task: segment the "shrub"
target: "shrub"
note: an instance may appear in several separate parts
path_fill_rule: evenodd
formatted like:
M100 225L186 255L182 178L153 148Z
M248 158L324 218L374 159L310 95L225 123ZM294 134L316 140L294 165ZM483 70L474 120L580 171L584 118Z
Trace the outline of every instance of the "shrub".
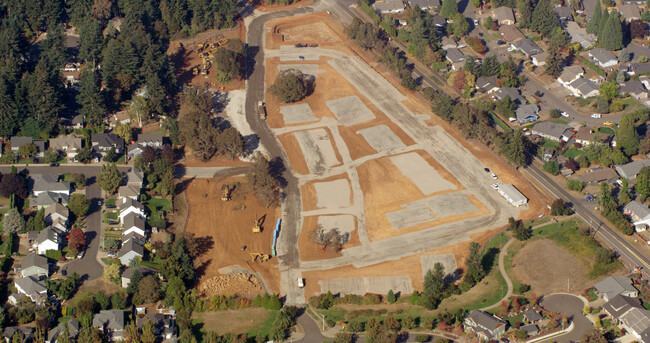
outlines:
M430 336L425 334L418 334L417 336L416 334L414 338L416 342L427 342L430 338Z
M574 191L581 192L584 188L584 184L580 180L574 179L570 179L568 180L567 181L567 188Z
M364 331L365 327L364 323L362 321L358 320L353 320L349 322L347 327L347 331L352 332L360 332Z
M553 175L558 175L559 173L559 163L556 161L547 161L544 165L543 167L544 171L545 171Z

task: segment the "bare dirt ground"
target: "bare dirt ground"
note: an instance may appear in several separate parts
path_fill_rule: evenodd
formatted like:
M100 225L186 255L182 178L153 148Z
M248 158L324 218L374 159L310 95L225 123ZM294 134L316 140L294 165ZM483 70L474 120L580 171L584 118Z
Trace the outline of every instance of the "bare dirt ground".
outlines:
M531 286L531 288L542 294L548 294L556 292L567 292L567 280L570 280L570 285L569 292L581 292L594 283L594 279L589 279L586 272L589 270L588 264L572 254L566 249L551 240L545 239L533 241L527 244L517 253L513 260L513 271L518 280Z
M331 16L324 12L319 12L311 14L287 19L281 19L267 22L267 27L271 29L266 32L266 48L276 49L283 45L292 45L298 43L315 43L329 45L337 42L349 40L343 32L343 27Z
M275 292L279 291L279 275L277 271L277 259L273 258L266 263L251 262L250 252L257 252L271 255L272 235L280 210L273 208L267 209L260 204L252 193L245 191L243 184L245 180L240 177L221 179L197 179L189 181L185 193L189 209L189 213L184 232L193 233L196 237L205 240L206 249L205 253L199 257L199 289L204 281L221 274L218 270L223 267L238 265L247 270L258 273L262 276L269 288ZM231 201L225 203L221 199L221 186L225 183L230 184L234 182L239 182L243 185L233 192ZM252 233L252 226L256 216L263 219L263 231L259 233ZM246 246L245 251L240 250L242 246Z
M318 200L315 188L313 183L320 182L325 182L343 179L349 181L347 174L342 174L320 179L316 181L311 181L306 183L301 186L301 192L303 208L303 211L307 211L314 210L318 209ZM350 200L350 204L353 204L353 198L351 194Z
M301 260L308 261L327 259L342 256L341 252L338 252L332 249L322 250L322 247L317 244L311 237L312 232L318 227L318 216L308 216L303 218L303 224L298 243L300 256ZM356 229L356 224L355 227L350 234L350 241L343 246L343 249L359 246L360 244L359 238Z

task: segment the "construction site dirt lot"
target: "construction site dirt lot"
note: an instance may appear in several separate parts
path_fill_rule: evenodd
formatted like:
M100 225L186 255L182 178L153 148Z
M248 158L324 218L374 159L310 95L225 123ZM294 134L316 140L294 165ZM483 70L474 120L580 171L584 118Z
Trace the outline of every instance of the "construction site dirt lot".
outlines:
M319 12L303 16L286 19L282 19L270 21L267 24L266 40L265 44L267 49L276 49L283 45L292 45L298 43L313 43L329 45L338 42L348 40L347 36L343 32L343 27L331 16L325 12Z
M338 180L344 180L349 181L347 174L338 174L330 177L307 182L301 186L302 206L303 211L308 211L320 209L322 207L318 207L318 199L316 191L314 184L317 182L326 182ZM351 193L350 198L350 204L353 205L353 197Z
M308 216L303 218L303 224L298 243L300 256L301 260L306 261L310 261L326 259L342 256L341 252L338 252L331 248L323 250L322 247L315 242L312 235L313 231L317 229L319 216ZM360 244L355 224L355 226L350 233L350 239L348 243L344 244L343 249L359 246Z
M249 253L256 253L271 254L273 231L280 211L275 208L266 208L262 206L252 193L247 192L244 185L244 178L240 177L219 179L204 179L184 180L188 183L184 192L187 200L188 208L188 216L185 226L184 232L193 233L197 238L205 240L208 249L198 258L197 267L200 276L199 284L216 276L223 275L219 272L220 268L238 266L261 276L267 287L274 292L279 292L279 274L277 270L277 258L272 258L265 263L253 262ZM223 184L231 184L238 182L242 185L235 188L230 201L225 202L221 200L222 194L221 188ZM263 229L261 233L253 233L252 230L256 217L261 219ZM247 246L244 251L241 246Z

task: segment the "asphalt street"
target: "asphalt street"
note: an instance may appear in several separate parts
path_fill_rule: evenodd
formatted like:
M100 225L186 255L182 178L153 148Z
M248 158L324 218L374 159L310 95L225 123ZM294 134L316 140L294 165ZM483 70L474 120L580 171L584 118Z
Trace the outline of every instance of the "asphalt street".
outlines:
M593 328L593 323L583 315L583 311L585 304L581 298L572 295L564 294L553 294L555 295L544 296L540 301L540 306L549 311L566 315L574 325L573 329L569 332L563 335L551 338L552 340L558 343L562 343L579 342L587 331L591 328Z

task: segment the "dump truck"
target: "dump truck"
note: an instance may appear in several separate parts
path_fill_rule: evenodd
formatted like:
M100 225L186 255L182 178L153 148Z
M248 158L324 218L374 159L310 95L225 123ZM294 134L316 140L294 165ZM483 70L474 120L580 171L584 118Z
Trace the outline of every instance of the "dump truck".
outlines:
M265 103L262 101L258 101L258 111L261 119L265 120L266 118L266 114Z

